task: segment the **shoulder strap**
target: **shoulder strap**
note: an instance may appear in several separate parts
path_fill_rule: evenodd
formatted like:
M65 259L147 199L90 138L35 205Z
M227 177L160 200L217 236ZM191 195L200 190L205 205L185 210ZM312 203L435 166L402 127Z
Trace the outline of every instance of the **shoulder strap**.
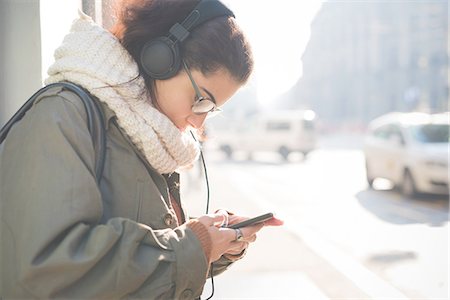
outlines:
M45 86L32 95L4 126L0 131L0 144L3 142L11 128L17 121L21 120L26 113L33 105L36 99L43 93L51 88L57 87L61 87L78 95L86 109L88 128L91 135L95 153L95 172L97 183L100 183L103 171L106 151L106 137L104 123L104 118L102 110L98 103L94 101L87 91L75 84L67 82L60 82Z

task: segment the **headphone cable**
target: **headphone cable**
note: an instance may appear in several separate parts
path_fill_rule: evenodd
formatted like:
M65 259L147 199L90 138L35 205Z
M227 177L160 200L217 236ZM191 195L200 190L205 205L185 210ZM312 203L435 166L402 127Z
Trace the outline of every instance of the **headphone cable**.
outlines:
M205 177L207 194L206 209L206 214L210 213L209 212L210 195L210 191L208 175L205 160L203 154L203 152L200 148L200 155L204 171Z
M200 157L202 164L204 172L206 185L207 194L206 209L206 214L209 214L210 194L209 180L208 176L207 169L202 149L200 144ZM214 295L215 290L213 272L213 263L211 263L210 268L211 287L212 289L211 295L207 298L205 299L207 300L211 299ZM190 131L191 134L193 138L196 142L198 142L194 135L192 131Z

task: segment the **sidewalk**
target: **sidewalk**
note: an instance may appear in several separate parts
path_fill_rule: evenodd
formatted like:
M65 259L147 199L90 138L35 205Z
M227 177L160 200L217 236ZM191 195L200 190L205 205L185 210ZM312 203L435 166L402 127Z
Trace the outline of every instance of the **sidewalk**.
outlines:
M215 299L299 299L318 300L336 298L347 299L351 298L358 299L371 299L358 289L346 278L334 269L325 261L319 257L299 239L283 228L268 228L258 236L258 240L249 250L245 258L234 265L225 273L215 278ZM202 299L207 298L211 294L210 281L207 282ZM280 254L280 247L284 248Z
M296 245L299 243L284 230L280 228L269 228L266 233L261 233L258 237L258 242L253 245L249 250L245 258L234 265L226 272L215 278L215 299L307 299L316 300L328 299L324 293L317 286L302 269L302 260L307 256L304 250L299 247L291 248L292 245ZM210 295L211 287L209 280L204 291L203 298ZM279 254L279 245L288 245L290 248L285 250L283 254Z
M307 245L301 236L292 231L288 221L285 226L264 228L257 240L250 248L245 258L235 264L223 274L214 278L215 288L214 299L300 299L317 300L337 298L346 299L372 299L357 287L346 277L338 271ZM200 214L204 212L206 193L204 187L205 183L203 178L201 182L192 183L189 189L184 191L183 195L191 213ZM250 201L242 200L246 197L239 198L229 197L226 203L219 203L215 200L211 200L211 211L219 207L225 207L243 214L252 215L265 212L263 207L257 207ZM236 192L230 193L234 187L228 182L220 180L220 174L214 174L212 182L214 193L228 193L236 196ZM211 295L211 281L208 280L201 299L205 299ZM186 184L188 179L184 178Z

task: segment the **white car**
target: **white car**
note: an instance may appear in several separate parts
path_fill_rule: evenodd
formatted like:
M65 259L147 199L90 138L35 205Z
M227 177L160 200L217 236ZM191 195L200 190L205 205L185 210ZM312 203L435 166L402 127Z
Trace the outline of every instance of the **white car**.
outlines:
M449 171L448 167L449 157L449 113L434 114L416 113L391 113L373 120L369 125L369 130L364 143L364 151L366 162L366 172L369 185L377 178L384 178L389 180L407 196L414 196L418 193L449 194Z
M244 152L251 155L254 152L278 152L286 161L291 152L301 152L305 156L316 148L317 133L315 124L316 116L314 112L310 110L294 110L290 111L273 111L269 113L260 114L247 118L241 122L236 122L236 126L231 126L225 131L220 132L216 141L223 152L231 159L234 152Z

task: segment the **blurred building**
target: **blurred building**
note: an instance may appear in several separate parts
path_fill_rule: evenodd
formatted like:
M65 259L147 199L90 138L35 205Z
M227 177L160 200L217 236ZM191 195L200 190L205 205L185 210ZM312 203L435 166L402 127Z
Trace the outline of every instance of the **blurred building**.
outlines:
M448 110L449 85L448 80L448 1L329 1L324 3L311 26L311 37L302 57L303 67L303 76L285 97L284 106L289 107L309 107L316 111L322 119L333 125L345 123L350 124L363 125L373 118L390 111L405 111L416 110L437 112Z

